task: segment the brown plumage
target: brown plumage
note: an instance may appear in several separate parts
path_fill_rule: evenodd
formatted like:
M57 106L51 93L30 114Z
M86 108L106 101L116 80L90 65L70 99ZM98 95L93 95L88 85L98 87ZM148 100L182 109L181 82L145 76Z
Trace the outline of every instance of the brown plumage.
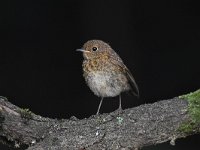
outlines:
M128 69L124 64L122 60L114 50L106 43L100 40L92 40L88 41L84 44L82 49L78 49L78 51L82 51L84 59L83 64L83 75L87 84L92 91L93 91L95 95L101 97L101 100L98 108L97 113L98 114L104 97L114 97L119 95L119 108L121 111L121 95L120 95L122 92L129 91L133 94L138 97L139 96L139 92L138 87L131 73Z

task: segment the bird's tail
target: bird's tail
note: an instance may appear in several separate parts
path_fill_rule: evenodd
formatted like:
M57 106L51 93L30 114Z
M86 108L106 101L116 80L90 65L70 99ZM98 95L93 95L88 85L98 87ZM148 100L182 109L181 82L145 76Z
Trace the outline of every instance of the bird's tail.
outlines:
M136 83L134 78L128 69L126 72L127 73L127 77L129 82L129 84L131 88L130 93L138 98L139 98L139 89Z

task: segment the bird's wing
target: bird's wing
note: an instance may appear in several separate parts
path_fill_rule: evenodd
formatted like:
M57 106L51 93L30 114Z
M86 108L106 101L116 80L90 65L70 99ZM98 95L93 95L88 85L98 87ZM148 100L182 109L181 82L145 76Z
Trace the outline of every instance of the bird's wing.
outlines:
M122 69L124 73L125 73L131 87L131 93L136 96L139 97L139 89L137 85L133 76L129 70L124 64L122 60L118 55L118 54L114 52L114 54L113 52L110 56L110 61L113 65L117 65L120 69Z
M126 69L126 75L129 81L129 83L131 87L132 91L131 89L132 94L138 97L139 97L139 89L136 83L134 78L128 68L126 66L125 71Z

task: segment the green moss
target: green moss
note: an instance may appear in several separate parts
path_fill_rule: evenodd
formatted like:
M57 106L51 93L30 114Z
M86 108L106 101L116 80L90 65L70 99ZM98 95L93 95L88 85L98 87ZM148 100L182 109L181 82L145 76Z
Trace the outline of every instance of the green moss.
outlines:
M190 115L192 118L195 124L196 123L200 123L200 90L198 90L192 93L181 96L179 98L185 99L189 102L189 106L188 104L189 107L188 110Z
M178 130L184 133L190 133L194 131L197 127L196 124L191 121L192 122L189 121L187 122L186 122L180 125L179 129Z
M196 91L185 95L179 96L179 98L184 99L188 101L188 112L191 118L191 120L181 125L179 129L180 130L184 132L191 132L197 128L199 127L200 123L200 90L198 90Z
M32 117L33 113L28 109L20 109L20 113L22 118L28 120L32 119L33 115Z

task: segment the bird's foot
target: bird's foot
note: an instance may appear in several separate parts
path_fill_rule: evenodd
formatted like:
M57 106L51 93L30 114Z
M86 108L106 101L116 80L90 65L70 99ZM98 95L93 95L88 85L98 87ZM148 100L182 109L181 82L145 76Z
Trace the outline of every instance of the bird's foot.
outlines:
M118 115L123 113L124 111L120 106L116 111Z

